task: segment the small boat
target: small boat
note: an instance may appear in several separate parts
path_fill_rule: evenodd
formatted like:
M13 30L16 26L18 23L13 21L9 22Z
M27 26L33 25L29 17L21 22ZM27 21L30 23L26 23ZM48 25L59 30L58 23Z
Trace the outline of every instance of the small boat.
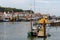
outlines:
M46 24L49 24L49 21L46 19L45 18L42 18L41 20L38 21L38 23L33 26L31 26L31 31L30 32L28 32L28 34L29 36L37 36L37 37L47 37L47 33L46 33ZM32 22L31 22L32 23ZM32 25L32 24L31 25Z
M10 21L9 18L5 18L4 17L3 22L9 22Z
M32 27L32 31L30 31L28 35L40 37L45 37L44 34L44 29L42 25L36 25Z

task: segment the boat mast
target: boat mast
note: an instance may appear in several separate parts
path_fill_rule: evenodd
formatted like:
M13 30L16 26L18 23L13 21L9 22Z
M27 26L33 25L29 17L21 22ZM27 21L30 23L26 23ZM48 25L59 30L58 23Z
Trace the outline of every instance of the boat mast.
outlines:
M31 17L31 21L30 19L31 23L31 32L32 30L32 14ZM35 11L35 0L34 1L34 5L33 3L34 7L34 13ZM32 5L33 4L29 5L32 6ZM31 10L30 13L32 13ZM32 9L31 7L30 10Z

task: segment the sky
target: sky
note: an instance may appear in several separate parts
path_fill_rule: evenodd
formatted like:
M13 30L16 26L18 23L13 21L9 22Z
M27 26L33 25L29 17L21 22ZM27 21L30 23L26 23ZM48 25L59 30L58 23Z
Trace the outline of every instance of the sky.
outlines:
M43 14L48 14L53 15L60 16L59 13L60 15L60 0L0 0L0 6L6 7L10 7L15 8L26 10L33 10L35 12L39 12Z

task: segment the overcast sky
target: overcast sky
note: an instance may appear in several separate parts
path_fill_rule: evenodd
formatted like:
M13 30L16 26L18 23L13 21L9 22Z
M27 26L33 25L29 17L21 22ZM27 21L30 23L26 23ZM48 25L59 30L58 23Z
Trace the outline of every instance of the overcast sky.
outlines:
M60 1L59 0L0 0L0 6L4 6L4 7L20 8L20 9L24 9L24 10L31 9L34 10L35 12L39 12L44 14L48 14L48 13L52 15L60 16L59 14L60 14ZM35 5L34 5L34 2L35 2ZM35 7L34 7L35 6ZM34 9L35 8L35 9Z

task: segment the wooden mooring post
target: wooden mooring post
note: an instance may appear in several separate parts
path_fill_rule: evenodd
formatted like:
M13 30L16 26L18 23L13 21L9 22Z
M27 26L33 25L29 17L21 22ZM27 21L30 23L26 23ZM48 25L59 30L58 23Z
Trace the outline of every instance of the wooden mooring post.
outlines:
M46 26L45 19L43 25L44 33L44 37L46 37Z

